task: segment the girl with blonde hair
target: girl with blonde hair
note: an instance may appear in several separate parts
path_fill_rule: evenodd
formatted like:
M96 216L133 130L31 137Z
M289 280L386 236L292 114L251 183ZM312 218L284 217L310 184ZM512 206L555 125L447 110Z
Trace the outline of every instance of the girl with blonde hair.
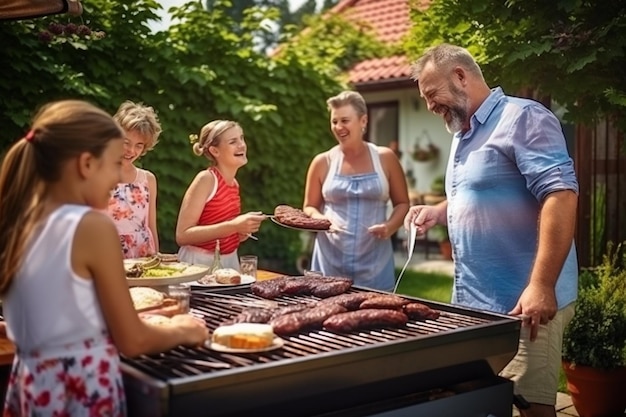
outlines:
M267 218L260 212L252 212L241 214L241 202L238 182L235 177L238 170L247 163L247 148L242 129L236 122L225 120L215 120L205 125L201 130L199 136L195 135L189 136L193 147L193 152L198 156L204 156L210 161L211 165L197 174L185 194L180 208L176 230L176 240L180 247L178 255L180 260L192 263L212 265L216 246L219 240L222 267L239 269L237 250L240 243L259 230L261 222Z

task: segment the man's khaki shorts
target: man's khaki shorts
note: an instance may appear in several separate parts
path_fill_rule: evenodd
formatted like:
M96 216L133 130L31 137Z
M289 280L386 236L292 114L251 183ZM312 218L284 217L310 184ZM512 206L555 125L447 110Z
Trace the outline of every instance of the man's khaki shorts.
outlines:
M537 337L534 342L529 342L530 328L525 326L521 329L519 346L517 354L512 360L502 371L499 375L513 381L515 394L522 395L527 402L548 405L555 405L561 362L562 343L564 330L574 315L575 309L575 303L571 303L557 312L556 316L547 325L540 325Z

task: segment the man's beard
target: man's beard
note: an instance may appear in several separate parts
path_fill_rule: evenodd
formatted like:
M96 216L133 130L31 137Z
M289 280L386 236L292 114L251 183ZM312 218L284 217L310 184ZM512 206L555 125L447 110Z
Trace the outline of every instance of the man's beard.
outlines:
M445 121L445 125L446 129L449 133L454 134L462 130L468 117L468 113L467 106L468 100L467 96L463 90L457 88L451 83L449 87L450 91L460 99L453 105L448 107L448 113L450 117L450 121Z

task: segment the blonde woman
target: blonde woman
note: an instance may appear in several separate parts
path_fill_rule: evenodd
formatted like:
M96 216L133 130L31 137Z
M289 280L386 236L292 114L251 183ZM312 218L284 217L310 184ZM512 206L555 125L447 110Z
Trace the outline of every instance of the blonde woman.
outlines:
M219 239L222 267L239 270L237 251L240 243L259 230L261 223L267 217L260 212L251 212L241 215L241 203L239 185L236 179L237 171L247 163L247 148L242 129L236 122L225 120L216 120L207 124L201 129L200 134L190 136L194 154L208 158L210 166L197 174L185 193L180 209L176 229L176 240L180 247L178 256L181 261L212 266L216 246Z

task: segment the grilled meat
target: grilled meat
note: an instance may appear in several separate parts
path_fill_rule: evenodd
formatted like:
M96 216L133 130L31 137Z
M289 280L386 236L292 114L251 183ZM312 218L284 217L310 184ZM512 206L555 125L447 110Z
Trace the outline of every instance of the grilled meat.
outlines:
M356 293L352 293L342 294L330 297L320 301L320 304L324 304L331 303L340 305L344 307L348 310L354 310L358 309L362 302L369 298L374 297L381 294L374 292L358 292Z
M282 288L286 281L292 280L293 278L286 276L282 276L270 280L262 281L256 281L251 284L251 292L256 295L266 299L274 299L278 297L282 294Z
M440 312L425 305L421 303L416 302L412 302L403 306L403 310L407 315L410 319L417 320L437 320L440 316Z
M297 208L286 205L277 205L274 211L274 215L276 220L281 223L288 226L299 228L319 230L328 230L332 224L329 220L325 219L312 218L304 213L303 211Z
M271 320L283 315L292 313L308 309L314 306L316 303L301 303L299 304L294 304L283 307L273 309L261 308L249 308L245 309L230 320L225 324L242 323L267 323Z
M281 335L293 334L302 330L313 328L320 328L326 319L332 316L346 311L345 307L335 304L328 304L324 305L320 305L300 311L279 316L270 321L275 333Z
M378 309L398 309L411 302L409 300L399 296L392 294L380 294L375 296L367 298L359 305L359 309L367 309L371 308Z
M303 277L289 277L285 276L265 281L256 281L251 286L251 290L254 294L267 299L274 299L283 294L292 295L311 295L322 298L325 298L344 293L350 289L353 281L348 278L340 277L309 276Z
M330 331L346 333L357 330L375 327L400 327L404 325L408 322L408 318L406 314L396 310L376 309L362 309L333 315L323 322L323 328Z
M353 284L351 279L340 277L322 277L318 278L314 277L308 277L305 279L312 279L316 281L311 293L313 295L320 298L326 298L342 294L349 290Z

